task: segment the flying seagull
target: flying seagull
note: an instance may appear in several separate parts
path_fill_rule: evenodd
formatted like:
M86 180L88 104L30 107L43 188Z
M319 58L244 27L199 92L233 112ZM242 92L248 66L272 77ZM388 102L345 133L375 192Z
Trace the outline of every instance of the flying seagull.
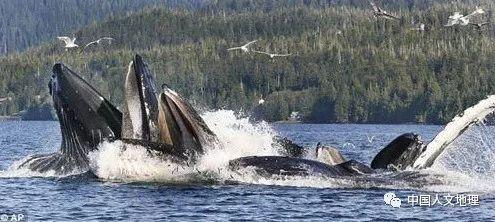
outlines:
M274 54L261 51L259 51L253 50L253 52L260 54L264 54L269 56L270 58L279 57L285 57L293 55L291 54Z
M412 28L409 30L413 31L417 31L421 32L425 31L425 25L424 23L420 23L418 27Z
M449 16L447 24L443 26L449 27L447 26L452 26L458 24L459 24L459 20L464 16L458 12L454 12L454 14L450 16Z
M265 103L265 100L263 98L262 96L258 102L259 105L261 105Z
M478 14L484 14L485 12L482 8L478 7L476 7L476 10L470 14L467 15L463 17L465 21L466 19L468 22L466 23L469 23L469 19L473 16L477 15Z
M89 46L95 44L101 44L103 40L104 41L108 41L110 45L113 39L114 40L113 38L109 37L103 37L99 39L94 41L90 42L84 46L84 50L85 49Z
M453 15L449 16L447 24L445 26L450 27L448 26L460 25L465 26L469 24L470 18L478 14L483 14L486 12L481 8L477 7L475 11L468 15L464 16L458 12L455 12Z
M249 47L252 44L256 42L257 42L257 40L253 40L255 41L252 41L244 45L239 47L235 47L227 49L227 51L238 50L242 50L242 51L247 53L251 51Z
M369 143L373 143L374 137L376 136L372 135L371 137L368 135L366 135L367 139Z
M63 41L65 44L65 46L64 46L66 49L80 47L76 44L75 43L76 37L72 38L72 39L68 37L64 36L60 36L62 37L57 37L58 39Z
M370 4L372 7L373 11L373 15L377 18L382 17L388 19L392 19L399 20L399 18L393 15L382 9L382 8L377 5L376 0L368 0Z
M470 23L470 18L478 14L484 14L485 12L482 8L476 7L476 10L470 14L467 15L461 18L460 19L460 25L466 26L467 25Z

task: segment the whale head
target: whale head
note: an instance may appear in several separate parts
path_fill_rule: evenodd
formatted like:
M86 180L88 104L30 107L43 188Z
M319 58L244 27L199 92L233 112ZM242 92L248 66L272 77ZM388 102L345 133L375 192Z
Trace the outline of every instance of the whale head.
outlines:
M204 153L206 147L210 146L217 142L217 138L193 107L183 98L177 93L164 84L162 87L162 92L158 95L155 88L155 76L148 67L140 55L136 55L134 59L129 65L124 89L125 97L124 114L122 132L124 138L164 144L173 149L172 153L180 153L180 156L185 156L188 161L194 161Z
M164 143L178 147L188 156L193 160L204 153L206 148L218 144L218 140L216 136L209 128L202 118L188 102L177 93L164 84L162 87L162 92L159 97L159 108L158 125L160 129L160 140Z
M122 131L122 138L135 139L154 142L159 141L157 124L158 110L158 101L156 95L154 76L140 55L136 55L129 65L125 79L124 88L125 99L124 104L124 113Z
M61 153L73 157L83 157L90 151L95 150L100 142L107 139L118 139L121 135L121 130L122 114L114 106L77 74L64 65L60 63L54 65L52 77L49 83L49 88L60 125L62 136L62 142Z

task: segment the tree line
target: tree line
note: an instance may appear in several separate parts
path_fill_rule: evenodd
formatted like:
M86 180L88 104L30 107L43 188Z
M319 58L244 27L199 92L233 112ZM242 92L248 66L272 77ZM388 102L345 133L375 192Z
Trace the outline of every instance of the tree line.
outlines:
M121 107L123 99L123 84L126 68L134 53L142 54L153 70L159 83L166 83L190 100L201 109L232 109L248 114L258 105L258 100L263 96L266 121L286 120L293 111L299 112L305 121L319 123L445 123L462 110L495 91L495 61L490 60L495 54L494 33L491 27L480 33L471 26L446 28L442 26L454 9L466 13L474 9L475 4L468 2L451 5L446 1L418 1L412 6L407 1L389 6L402 16L399 22L371 18L370 10L360 1L332 1L296 1L290 6L276 6L280 1L219 1L199 9L151 7L130 15L115 15L102 22L92 24L74 33L80 42L88 42L95 37L110 36L116 39L112 45L99 46L83 51L65 51L57 41L50 41L21 53L15 53L0 59L0 97L12 99L0 103L0 115L8 115L50 103L47 87L51 66L56 62L63 62L79 73L114 103ZM292 53L291 57L273 58L254 53L228 52L227 48L244 44L255 39L260 40L254 45L255 49L276 53ZM412 31L411 21L426 23L426 32ZM493 6L488 2L484 6L487 13L483 19L490 20ZM238 4L251 6L238 9ZM268 7L269 2L277 7Z

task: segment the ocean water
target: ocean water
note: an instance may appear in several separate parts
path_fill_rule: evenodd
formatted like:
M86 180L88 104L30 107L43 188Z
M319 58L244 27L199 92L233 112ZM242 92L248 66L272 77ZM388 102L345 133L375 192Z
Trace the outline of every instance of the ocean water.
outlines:
M386 144L402 133L413 132L421 134L423 140L429 140L442 130L442 126L417 125L362 125L340 124L320 125L298 124L249 124L247 119L238 119L231 111L217 111L202 115L219 138L224 148L212 148L193 170L170 165L149 157L139 149L122 152L118 150L119 143L104 143L97 152L91 154L92 163L98 178L88 174L76 174L63 177L12 169L12 165L29 155L57 151L61 139L57 122L0 122L0 213L23 214L31 221L105 221L109 220L130 221L222 221L230 220L289 221L388 221L401 220L450 221L495 221L495 145L495 131L486 126L475 127L467 132L452 145L432 168L421 172L427 176L413 182L386 178L392 174L386 172L379 174L382 180L325 179L319 178L261 178L250 175L233 175L224 168L229 159L251 155L276 155L276 149L270 146L274 135L285 136L311 149L319 142L339 148L345 157L369 164L376 153ZM421 195L438 196L442 205L426 206L412 206L407 198ZM464 206L460 204L445 206L447 196L478 196L479 204ZM400 209L385 204L383 194L393 192L402 202Z

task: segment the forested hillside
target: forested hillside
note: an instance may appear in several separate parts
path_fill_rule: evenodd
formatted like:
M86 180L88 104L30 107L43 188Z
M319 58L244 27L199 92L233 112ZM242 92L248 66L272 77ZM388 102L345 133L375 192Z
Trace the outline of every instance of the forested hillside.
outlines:
M398 1L384 7L401 16L399 21L375 19L365 1L288 1L285 7L279 1L219 1L194 9L166 9L162 7L148 8L141 12L129 15L115 15L103 22L91 24L74 34L82 44L97 37L110 36L116 39L112 45L94 47L81 53L77 50L64 51L61 43L54 40L20 54L14 54L0 59L0 98L5 98L0 104L0 115L7 115L50 103L46 85L50 76L51 65L60 60L82 75L114 103L122 104L122 87L127 65L134 53L141 53L150 64L160 83L167 83L191 100L198 107L209 109L227 108L247 112L257 105L261 95L266 99L265 107L268 121L285 120L292 111L299 111L307 122L402 123L407 122L444 123L462 110L495 91L495 49L493 27L486 27L481 33L473 26L443 27L448 17L456 10L466 14L472 12L476 5L468 1L453 4L448 1ZM244 44L255 39L259 40L252 48L273 53L291 53L292 56L271 58L261 54L226 51L227 48ZM487 13L477 19L491 21L494 3L484 0L482 5ZM424 32L410 30L422 21L427 27Z
M69 35L78 28L111 16L128 14L146 7L158 6L174 8L176 7L191 8L201 7L202 0L99 0L0 0L0 55L25 50L23 49L39 45L42 41L51 40L58 35Z

